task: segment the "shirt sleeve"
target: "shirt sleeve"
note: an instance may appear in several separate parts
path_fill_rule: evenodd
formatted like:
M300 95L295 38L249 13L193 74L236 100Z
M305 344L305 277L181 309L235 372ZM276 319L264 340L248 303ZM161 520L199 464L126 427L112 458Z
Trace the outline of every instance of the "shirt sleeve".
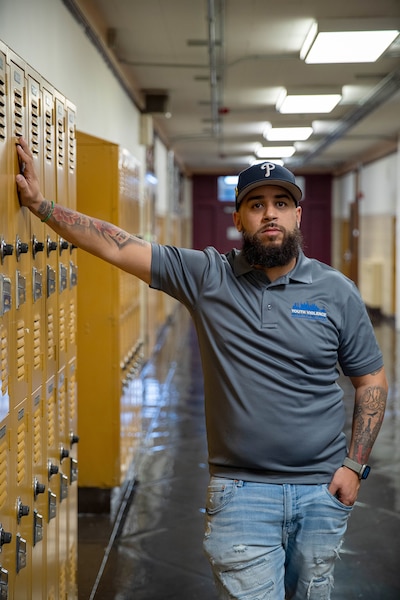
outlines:
M345 376L356 377L365 375L379 369L383 366L383 360L382 353L377 342L373 327L365 305L360 296L358 291L354 286L347 299L346 306L343 307L343 320L340 335L339 356L338 354L339 362Z
M199 296L205 286L205 282L209 279L210 267L212 261L213 253L207 250L202 251L171 246L161 245L153 243L152 248L151 278L150 287L164 292L178 300L191 310L195 307Z

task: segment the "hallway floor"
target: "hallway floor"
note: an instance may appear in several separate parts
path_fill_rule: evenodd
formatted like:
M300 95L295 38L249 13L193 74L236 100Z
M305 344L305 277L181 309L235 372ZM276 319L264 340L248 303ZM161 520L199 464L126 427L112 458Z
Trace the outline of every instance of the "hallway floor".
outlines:
M194 331L184 309L179 309L176 318L166 330L154 357L144 368L138 390L142 404L142 428L135 459L125 485L113 491L111 514L79 514L79 533L78 583L80 600L216 600L212 577L202 549L205 492L208 480L201 368ZM341 557L336 566L333 600L398 600L400 595L400 393L398 380L400 375L400 334L396 333L391 323L382 320L374 325L385 359L385 364L391 388L385 420L370 461L373 470L368 480L363 482L356 509L352 514ZM349 426L352 413L352 387L343 378L340 383L344 387Z

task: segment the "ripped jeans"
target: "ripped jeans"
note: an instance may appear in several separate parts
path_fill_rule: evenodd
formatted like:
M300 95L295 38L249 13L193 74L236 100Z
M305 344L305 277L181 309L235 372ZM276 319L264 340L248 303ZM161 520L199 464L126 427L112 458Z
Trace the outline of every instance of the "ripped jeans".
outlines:
M333 584L334 563L338 555L352 508L344 505L329 493L327 485L266 484L212 477L208 489L204 549L211 564L220 600L320 600L329 600Z

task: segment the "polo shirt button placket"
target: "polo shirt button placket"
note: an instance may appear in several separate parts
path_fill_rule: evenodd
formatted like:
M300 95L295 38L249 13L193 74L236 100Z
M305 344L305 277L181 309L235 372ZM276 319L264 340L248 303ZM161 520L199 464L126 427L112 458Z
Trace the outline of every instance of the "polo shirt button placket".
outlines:
M263 293L262 302L262 327L267 328L277 328L276 316L274 308L274 304L271 301L271 292L269 289L265 289Z

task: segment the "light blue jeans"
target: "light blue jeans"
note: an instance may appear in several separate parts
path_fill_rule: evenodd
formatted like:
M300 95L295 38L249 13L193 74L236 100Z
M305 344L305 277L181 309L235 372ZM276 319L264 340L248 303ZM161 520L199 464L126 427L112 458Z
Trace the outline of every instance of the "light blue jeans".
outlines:
M333 571L352 508L344 505L329 493L327 485L266 484L212 477L208 489L206 508L206 524L204 540L204 549L211 564L220 600L329 600L333 584Z

